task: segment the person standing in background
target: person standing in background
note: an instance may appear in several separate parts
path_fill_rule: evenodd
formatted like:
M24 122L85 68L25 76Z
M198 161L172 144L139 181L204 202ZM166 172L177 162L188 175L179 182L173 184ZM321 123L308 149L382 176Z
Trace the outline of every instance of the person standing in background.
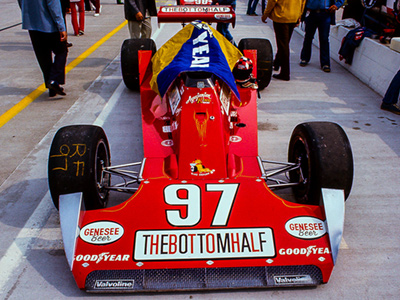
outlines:
M266 8L262 16L262 20L265 24L267 19L268 18L272 19L275 35L277 47L277 51L274 62L273 61L274 70L278 71L280 69L280 74L274 74L273 77L277 79L288 81L290 80L290 40L295 27L300 23L300 19L304 9L305 4L305 0L268 0Z
M151 37L152 30L151 21L151 16L156 16L157 12L155 0L124 0L124 7L125 19L128 20L128 27L131 39L147 38Z
M305 20L305 35L300 57L300 66L304 67L310 62L312 51L312 43L316 30L318 29L320 52L320 66L324 72L331 72L330 63L330 48L329 44L330 26L335 24L335 11L342 6L345 0L307 0L306 7L305 9L307 13Z
M65 27L67 31L66 19L66 15L68 10L70 10L70 1L68 0L61 0L61 4L62 12L64 19ZM65 42L67 47L71 47L74 45L66 40Z
M70 1L68 0L60 0L61 4L62 12L64 19L65 23L66 22L66 18L67 10L71 9L70 8Z
M259 0L248 0L248 6L246 14L252 16L257 16L256 11L257 5Z
M100 15L101 11L101 7L100 0L90 0L90 3L94 6L95 10L94 16L97 17Z
M70 0L71 17L71 21L73 28L75 36L79 36L84 34L85 16L84 0ZM77 9L78 7L79 15L79 20L78 18Z
M400 69L395 76L393 78L382 100L381 109L400 115L400 109L397 103L399 99L400 89Z
M229 30L229 23L217 23L216 30L219 32L226 38L234 45L236 46L234 39ZM218 4L223 5L231 5L234 11L236 7L236 0L213 0L212 4L214 5Z
M66 95L61 85L65 83L65 69L68 51L66 46L67 36L66 28L60 1L48 0L18 0L22 15L22 28L28 30L35 54L43 75L45 85L49 90L49 96L52 97L57 94L62 95Z

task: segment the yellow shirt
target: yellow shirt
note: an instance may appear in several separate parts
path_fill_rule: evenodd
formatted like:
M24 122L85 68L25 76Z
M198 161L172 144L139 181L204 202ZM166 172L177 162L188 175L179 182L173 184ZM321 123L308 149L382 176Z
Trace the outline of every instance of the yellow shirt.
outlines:
M280 23L297 23L301 16L304 9L305 4L306 0L268 0L266 8L263 14L275 22Z

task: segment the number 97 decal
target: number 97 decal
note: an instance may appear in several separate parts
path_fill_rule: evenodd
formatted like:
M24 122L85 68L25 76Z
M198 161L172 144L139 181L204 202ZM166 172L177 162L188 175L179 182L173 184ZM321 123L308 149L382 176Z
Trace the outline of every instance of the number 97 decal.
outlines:
M167 221L174 226L194 226L200 222L201 218L201 190L199 186L192 184L175 184L167 186L164 190L164 200L166 204L173 206L184 206L184 209L167 209L166 212ZM236 197L239 184L206 184L206 193L211 192L221 192L217 207L216 208L211 226L227 226L232 208ZM181 214L186 211L186 215Z

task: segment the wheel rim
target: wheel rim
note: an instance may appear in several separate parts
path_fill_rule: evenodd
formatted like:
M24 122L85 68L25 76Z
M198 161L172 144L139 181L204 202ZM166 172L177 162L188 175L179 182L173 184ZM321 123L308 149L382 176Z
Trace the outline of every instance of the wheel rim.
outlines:
M98 144L96 149L95 174L95 180L97 193L102 207L105 207L106 205L108 194L108 190L107 188L110 184L110 175L102 171L104 168L110 165L108 149L104 141L102 139Z

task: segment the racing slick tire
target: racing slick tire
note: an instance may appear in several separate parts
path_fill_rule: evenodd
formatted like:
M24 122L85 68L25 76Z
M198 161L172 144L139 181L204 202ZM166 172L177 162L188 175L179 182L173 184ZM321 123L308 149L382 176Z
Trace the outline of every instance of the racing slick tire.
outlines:
M153 56L156 51L156 47L155 42L151 39L126 39L123 43L121 49L121 68L123 80L127 88L131 90L138 91L140 87L139 76L139 71L138 50L151 50Z
M300 163L300 169L289 172L290 182L299 182L301 183L293 188L294 194L296 198L296 202L308 204L319 205L321 198L321 188L339 189L344 190L346 200L349 196L353 180L353 157L350 143L346 134L342 128L338 124L329 122L310 122L297 125L293 131L290 140L288 154L288 161L294 163Z
M110 166L110 155L109 144L106 136L104 130L100 127L92 125L73 125L60 128L54 137L51 145L48 163L48 180L50 193L54 204L58 210L59 195L82 192L86 210L92 210L106 207L108 199L109 191L105 188L110 185L110 176L102 172L102 168Z
M238 47L240 51L247 50L257 50L257 79L259 90L262 90L268 86L271 80L273 68L273 51L271 43L268 39L250 38L246 38L240 40Z

